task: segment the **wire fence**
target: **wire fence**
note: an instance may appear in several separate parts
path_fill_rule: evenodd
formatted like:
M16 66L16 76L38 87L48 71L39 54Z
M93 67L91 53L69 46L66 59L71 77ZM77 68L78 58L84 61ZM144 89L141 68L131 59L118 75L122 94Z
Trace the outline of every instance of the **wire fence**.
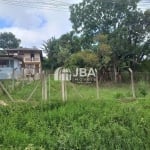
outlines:
M84 78L83 82L76 82L76 80L61 80L62 78L59 80L55 80L54 76L56 75L50 73L49 71L46 71L41 74L41 76L39 80L34 80L34 78L30 78L22 80L4 80L0 81L0 100L4 100L17 101L19 100L24 101L41 101L39 100L47 101L51 101L60 100L64 101L64 102L69 100L88 99L100 99L108 97L111 88L113 89L116 88L116 91L114 91L114 95L118 93L120 93L121 88L120 87L124 88L125 92L123 90L122 93L126 93L127 98L128 97L132 97L133 95L132 90L135 90L135 95L137 96L136 92L138 87L135 85L144 86L139 84L140 83L144 83L148 85L149 87L150 83L150 73L148 72L136 72L133 74L134 84L135 89L131 89L131 77L128 71L121 74L121 78L116 84L113 79L111 80L105 81L99 80L98 76L96 76L95 80L87 78ZM143 89L146 90L150 90L149 88L147 89ZM93 82L88 82L91 81Z

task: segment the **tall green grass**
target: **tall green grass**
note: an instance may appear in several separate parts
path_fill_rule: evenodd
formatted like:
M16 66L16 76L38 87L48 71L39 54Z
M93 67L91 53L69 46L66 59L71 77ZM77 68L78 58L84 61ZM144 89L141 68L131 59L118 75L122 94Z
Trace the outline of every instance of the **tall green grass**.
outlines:
M22 87L22 84L18 85L15 90L11 92L12 96L18 101L17 103L9 102L7 99L8 107L0 106L0 150L6 150L10 149L14 150L31 149L42 149L49 150L64 149L71 150L69 149L92 150L129 150L136 149L142 150L149 149L150 145L150 97L149 92L141 99L137 99L134 101L124 101L127 97L131 97L131 92L130 85L122 85L122 84L114 86L109 84L101 85L99 90L100 98L97 100L95 85L78 85L67 82L67 88L68 100L64 104L61 99L61 83L55 81L49 80L47 81L49 98L46 102L41 99L41 85L39 81L37 82L25 83ZM26 99L37 84L39 85L36 91L31 98L27 103ZM145 83L138 83L136 87L137 92L140 92L138 85L142 85L145 89ZM149 91L149 85L146 85L146 91ZM3 99L5 99L5 95L3 95ZM20 101L18 100L24 99L24 101Z
M9 89L10 85L5 83L4 85L8 90L13 98L16 100L24 100L26 101L34 89L35 89L36 85L38 85L38 87L35 92L30 99L32 101L41 101L42 97L42 92L41 81L36 81L28 82L30 81L26 81L24 82L16 82L14 91ZM112 84L108 83L106 84L100 84L99 87L99 92L100 98L98 99L106 99L106 100L110 99L114 99L131 98L132 96L131 84ZM68 100L72 100L77 99L75 100L82 99L88 100L91 99L97 99L97 94L96 85L92 84L93 85L87 85L75 84L68 82L66 82L66 84ZM54 81L52 77L47 79L47 84L48 90L47 95L48 93L48 99L51 101L61 100L62 99L61 88L61 82L59 81ZM137 99L140 98L150 98L150 86L149 84L144 82L145 81L141 81L137 83L136 82L135 87L136 91L135 91ZM3 93L1 91L0 95L0 99L3 100L9 100L7 96Z
M94 100L76 100L63 103L59 101L51 103L43 103L39 104L30 102L31 103L15 104L17 105L12 104L7 107L0 107L0 123L1 121L0 130L1 130L0 135L0 149L10 149L8 148L17 149L24 149L30 147L37 149L42 148L46 150L49 149L90 149L107 149L111 150L118 149L122 150L131 149L149 149L150 145L150 104L149 100L140 101L136 101L131 103L123 103L118 101L108 100L100 100L102 101Z

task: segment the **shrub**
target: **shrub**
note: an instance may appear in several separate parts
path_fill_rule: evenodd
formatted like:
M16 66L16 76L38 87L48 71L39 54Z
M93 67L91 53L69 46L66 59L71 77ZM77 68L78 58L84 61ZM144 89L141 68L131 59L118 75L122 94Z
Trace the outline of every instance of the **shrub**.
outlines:
M115 92L114 98L119 99L124 97L123 93L117 92L116 94Z
M148 87L146 83L144 81L140 81L138 84L138 94L141 96L145 97L148 93L147 91Z

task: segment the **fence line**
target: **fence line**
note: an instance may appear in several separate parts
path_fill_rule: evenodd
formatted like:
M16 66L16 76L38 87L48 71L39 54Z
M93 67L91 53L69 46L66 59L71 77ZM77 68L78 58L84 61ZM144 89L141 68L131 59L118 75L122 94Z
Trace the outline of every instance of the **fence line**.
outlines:
M1 91L3 90L8 98L12 101L21 100L28 101L32 99L47 101L45 100L53 101L54 99L58 99L63 101L64 102L71 99L85 99L91 96L92 94L92 98L96 99L100 99L102 94L101 87L102 89L102 85L99 81L97 75L96 78L95 83L87 84L83 84L73 83L69 81L64 81L62 80L58 81L54 81L53 76L55 75L50 73L45 71L45 72L42 73L41 76L40 80L36 81L32 80L18 80L20 81L14 80L10 80L15 87L13 91L13 92L10 90L8 89L12 86L1 82L0 93L0 98L3 94ZM25 91L27 91L22 97L14 94L18 92L17 90L17 86L20 87L20 91L26 89ZM140 80L147 82L147 78L149 81L150 77L150 73L146 73L143 75L146 75L146 80L142 80L144 77L139 79L140 82ZM137 73L133 73L133 80L137 82L136 77ZM133 84L131 81L131 76L127 75L129 76L128 78L130 79L127 81L132 83ZM143 73L142 74L141 72L137 74L141 76ZM82 88L85 88L85 93L84 93ZM134 92L133 97L135 97L136 93L135 94ZM130 88L129 87L129 92L131 92ZM29 86L30 83L33 86ZM26 87L28 86L29 88L27 89ZM92 89L92 92L89 90ZM123 83L125 82L120 82ZM133 90L133 85L132 88Z

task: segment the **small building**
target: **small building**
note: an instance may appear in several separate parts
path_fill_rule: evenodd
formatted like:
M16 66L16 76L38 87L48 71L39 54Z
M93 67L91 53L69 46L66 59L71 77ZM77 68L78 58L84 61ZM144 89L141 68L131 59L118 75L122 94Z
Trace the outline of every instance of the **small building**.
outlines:
M5 52L6 50L8 55L12 55L16 57L21 58L23 63L22 66L25 78L26 77L35 76L39 76L41 74L42 68L42 62L41 64L42 58L42 50L40 50L36 48L18 48L14 49L5 49Z
M16 79L21 78L22 74L22 60L19 58L12 55L0 55L0 80L9 79L14 79L12 78Z

